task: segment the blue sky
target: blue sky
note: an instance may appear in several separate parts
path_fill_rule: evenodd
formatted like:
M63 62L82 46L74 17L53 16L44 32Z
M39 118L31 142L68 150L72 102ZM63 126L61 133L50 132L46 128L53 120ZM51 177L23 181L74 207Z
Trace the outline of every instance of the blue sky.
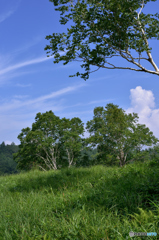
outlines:
M0 144L3 140L7 144L14 143L19 144L17 137L22 128L31 127L37 113L39 112L43 113L52 109L56 116L69 118L78 117L85 123L93 118L93 111L95 107L101 106L105 107L107 103L113 103L118 105L127 112L136 112L139 116L139 122L145 124L153 131L154 135L159 138L159 77L153 74L143 73L127 70L109 70L103 69L91 74L89 79L85 81L79 77L69 78L69 75L73 74L81 70L78 62L73 62L65 66L61 63L57 64L53 64L53 58L47 58L44 49L49 42L45 40L45 36L54 33L66 32L68 25L60 25L59 20L60 13L54 10L53 4L48 1L28 0L29 1L19 0L1 0L0 5L0 31L1 35L0 40ZM151 40L150 45L152 48L152 56L159 68L159 44L157 40ZM145 13L156 13L159 9L159 1L149 3L144 10ZM120 63L119 59L115 60L116 65ZM152 70L152 66L148 67Z

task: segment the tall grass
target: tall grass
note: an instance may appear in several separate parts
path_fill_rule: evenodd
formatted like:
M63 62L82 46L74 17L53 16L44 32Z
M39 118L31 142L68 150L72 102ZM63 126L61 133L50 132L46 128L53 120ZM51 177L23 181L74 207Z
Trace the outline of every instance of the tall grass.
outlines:
M39 239L48 240L56 239L67 240L83 240L87 239L92 240L112 240L130 239L129 234L130 231L137 232L156 232L159 228L159 168L157 165L151 166L148 161L147 163L130 164L122 168L114 167L95 166L90 168L73 168L54 171L43 172L36 170L20 174L0 177L0 239L9 240L15 239L16 240L22 239L27 240ZM141 237L135 237L132 239L144 239Z

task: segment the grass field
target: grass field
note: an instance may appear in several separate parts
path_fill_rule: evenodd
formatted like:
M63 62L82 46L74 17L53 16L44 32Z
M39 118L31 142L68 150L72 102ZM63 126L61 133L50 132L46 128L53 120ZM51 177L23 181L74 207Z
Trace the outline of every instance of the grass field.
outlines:
M157 237L146 237L146 239L159 239L159 167L155 164L150 166L150 162L138 163L130 164L122 168L116 167L107 167L99 165L89 168L73 168L61 170L44 172L36 170L20 174L0 177L0 240L9 240L13 239L18 240L22 239L27 240L41 239L46 240L58 239L65 240L97 240L102 240L143 239L143 237L129 237L129 232L158 232Z

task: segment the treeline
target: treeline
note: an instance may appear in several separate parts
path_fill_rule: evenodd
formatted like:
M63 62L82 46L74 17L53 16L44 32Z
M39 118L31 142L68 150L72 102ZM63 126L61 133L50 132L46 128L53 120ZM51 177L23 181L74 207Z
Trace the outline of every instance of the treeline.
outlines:
M0 175L11 174L18 173L17 167L16 169L17 164L13 159L13 153L16 153L18 151L19 147L13 143L10 144L12 145L5 145L5 144L3 141L0 145Z
M5 175L20 173L21 171L17 169L17 164L13 159L13 153L17 153L19 148L19 146L13 143L10 145L6 145L3 141L0 145L0 176ZM109 159L98 159L97 156L98 154L97 149L88 148L90 149L81 150L81 154L76 163L76 167L87 167L95 165L102 164L108 166L112 165L109 161ZM131 163L139 161L145 162L144 161L150 160L153 162L158 162L159 164L159 145L157 145L153 147L145 150L137 151L131 151L128 156L128 163Z
M93 119L86 123L86 128L90 135L88 138L84 138L84 124L80 118L75 117L71 119L63 118L61 119L51 111L44 113L37 113L35 120L31 128L28 127L21 130L21 133L17 136L20 141L19 147L12 144L9 146L2 143L0 152L1 154L1 173L14 173L21 170L26 171L36 167L42 170L57 169L74 166L78 167L83 166L90 166L99 164L103 164L107 166L112 166L116 165L121 167L128 163L132 163L135 161L144 161L148 160L159 161L159 145L157 144L159 141L147 127L143 124L138 124L138 115L134 113L132 114L126 114L124 110L116 105L109 103L105 108L101 107L95 107ZM153 148L142 150L142 146L153 146ZM9 151L11 155L7 155Z

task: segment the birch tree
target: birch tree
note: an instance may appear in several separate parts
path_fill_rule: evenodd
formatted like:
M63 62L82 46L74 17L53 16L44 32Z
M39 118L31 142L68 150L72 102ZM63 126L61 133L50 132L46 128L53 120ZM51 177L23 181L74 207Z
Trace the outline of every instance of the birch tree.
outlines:
M86 70L83 74L78 72L70 77L79 76L85 80L89 78L89 74L102 68L107 69L122 69L153 74L159 76L159 69L155 60L152 55L152 49L149 43L151 39L159 40L159 14L145 14L144 9L145 5L156 0L76 0L49 0L54 4L56 11L60 11L60 22L63 26L67 23L71 24L71 28L67 28L67 32L59 33L54 33L45 37L50 42L45 48L48 57L54 55L54 63L58 63L63 60L65 65L73 61L77 61L82 63L80 66ZM118 64L114 63L113 59L119 59ZM121 57L124 61L124 65L120 65L121 61L120 62ZM92 66L96 66L96 69L92 70Z
M62 133L61 125L61 121L59 117L55 115L52 111L44 113L37 113L36 117L31 129L27 127L27 128L22 129L21 133L17 136L20 141L19 150L14 156L14 160L18 163L18 169L28 169L32 168L34 164L44 170L52 169L56 170L59 167L61 151L63 150L60 140L60 137Z
M82 140L80 135L83 134L84 130L83 123L79 118L75 118L69 119L63 118L61 119L57 116L51 111L44 113L37 113L35 118L35 122L32 124L32 128L24 128L18 136L19 141L20 139L19 151L14 155L14 159L18 164L18 168L27 170L33 168L34 164L41 169L45 171L52 169L56 170L61 167L66 166L70 166L76 163L76 159L80 154L82 146Z
M159 141L147 127L143 124L138 124L138 116L136 113L130 114L126 114L124 110L115 105L111 103L106 105L105 109L102 107L98 107L94 109L94 115L93 120L88 121L86 129L88 130L91 136L88 138L87 142L93 146L97 146L98 154L106 158L105 163L107 160L107 156L112 155L118 160L121 167L125 165L127 161L127 156L129 152L135 149L140 149L144 146L151 146Z

